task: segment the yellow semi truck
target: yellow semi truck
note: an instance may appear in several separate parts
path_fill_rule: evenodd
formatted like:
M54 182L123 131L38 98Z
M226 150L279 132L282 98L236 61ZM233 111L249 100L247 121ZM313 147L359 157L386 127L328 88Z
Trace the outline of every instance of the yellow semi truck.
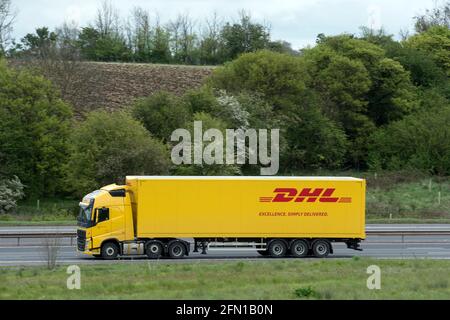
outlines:
M288 255L296 257L314 256L325 257L333 252L332 243L343 242L351 249L360 250L360 241L365 238L365 180L348 177L247 177L128 176L125 185L110 185L86 195L80 203L80 213L78 219L77 241L78 251L107 259L114 259L119 256L146 255L153 260L162 257L181 258L199 250L205 253L209 250L255 250L262 255L281 257Z

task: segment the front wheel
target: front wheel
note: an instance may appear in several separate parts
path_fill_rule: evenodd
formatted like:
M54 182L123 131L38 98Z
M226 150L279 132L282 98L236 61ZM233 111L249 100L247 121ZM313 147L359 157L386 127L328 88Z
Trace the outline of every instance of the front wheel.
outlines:
M116 243L111 242L107 242L109 243L106 243L102 246L101 253L102 258L106 260L111 260L116 259L119 253L119 248Z

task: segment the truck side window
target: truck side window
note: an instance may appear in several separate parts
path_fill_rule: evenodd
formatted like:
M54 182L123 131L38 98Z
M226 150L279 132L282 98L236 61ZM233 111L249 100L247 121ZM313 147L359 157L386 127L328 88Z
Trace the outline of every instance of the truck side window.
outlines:
M99 208L98 211L98 223L108 220L109 220L109 208Z

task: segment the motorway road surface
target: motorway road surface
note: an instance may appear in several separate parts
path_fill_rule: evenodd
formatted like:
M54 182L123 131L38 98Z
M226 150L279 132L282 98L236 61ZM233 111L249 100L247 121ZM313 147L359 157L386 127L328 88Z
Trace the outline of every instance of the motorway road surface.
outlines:
M446 236L404 236L404 243L399 236L369 236L362 244L363 252L347 249L344 244L334 244L334 254L329 258L350 258L354 256L361 256L381 258L415 258L450 259L450 238ZM42 239L25 239L21 241L22 246L17 247L15 239L0 239L0 266L12 266L41 265L46 263L45 256L45 249ZM206 256L199 253L193 253L187 258L180 260L163 259L158 262L172 263L241 260L249 260L264 261L273 259L260 256L254 251L214 251L210 250ZM60 242L59 256L58 263L63 264L95 264L112 262L100 260L78 253L67 239ZM429 229L444 230L450 230L450 225L368 225L367 230L373 230L400 229L405 231ZM0 233L15 232L21 231L26 232L70 232L75 231L76 227L0 227ZM122 258L115 263L131 263L147 261L145 258L136 257L132 258ZM159 263L153 260L147 260L151 263Z

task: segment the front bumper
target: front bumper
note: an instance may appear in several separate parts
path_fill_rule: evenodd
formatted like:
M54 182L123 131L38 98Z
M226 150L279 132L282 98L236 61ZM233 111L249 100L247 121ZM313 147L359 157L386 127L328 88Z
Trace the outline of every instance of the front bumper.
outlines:
M95 249L91 249L92 245L91 238L87 238L86 235L86 230L81 229L77 229L77 251L84 254L91 255L100 254L100 248Z

